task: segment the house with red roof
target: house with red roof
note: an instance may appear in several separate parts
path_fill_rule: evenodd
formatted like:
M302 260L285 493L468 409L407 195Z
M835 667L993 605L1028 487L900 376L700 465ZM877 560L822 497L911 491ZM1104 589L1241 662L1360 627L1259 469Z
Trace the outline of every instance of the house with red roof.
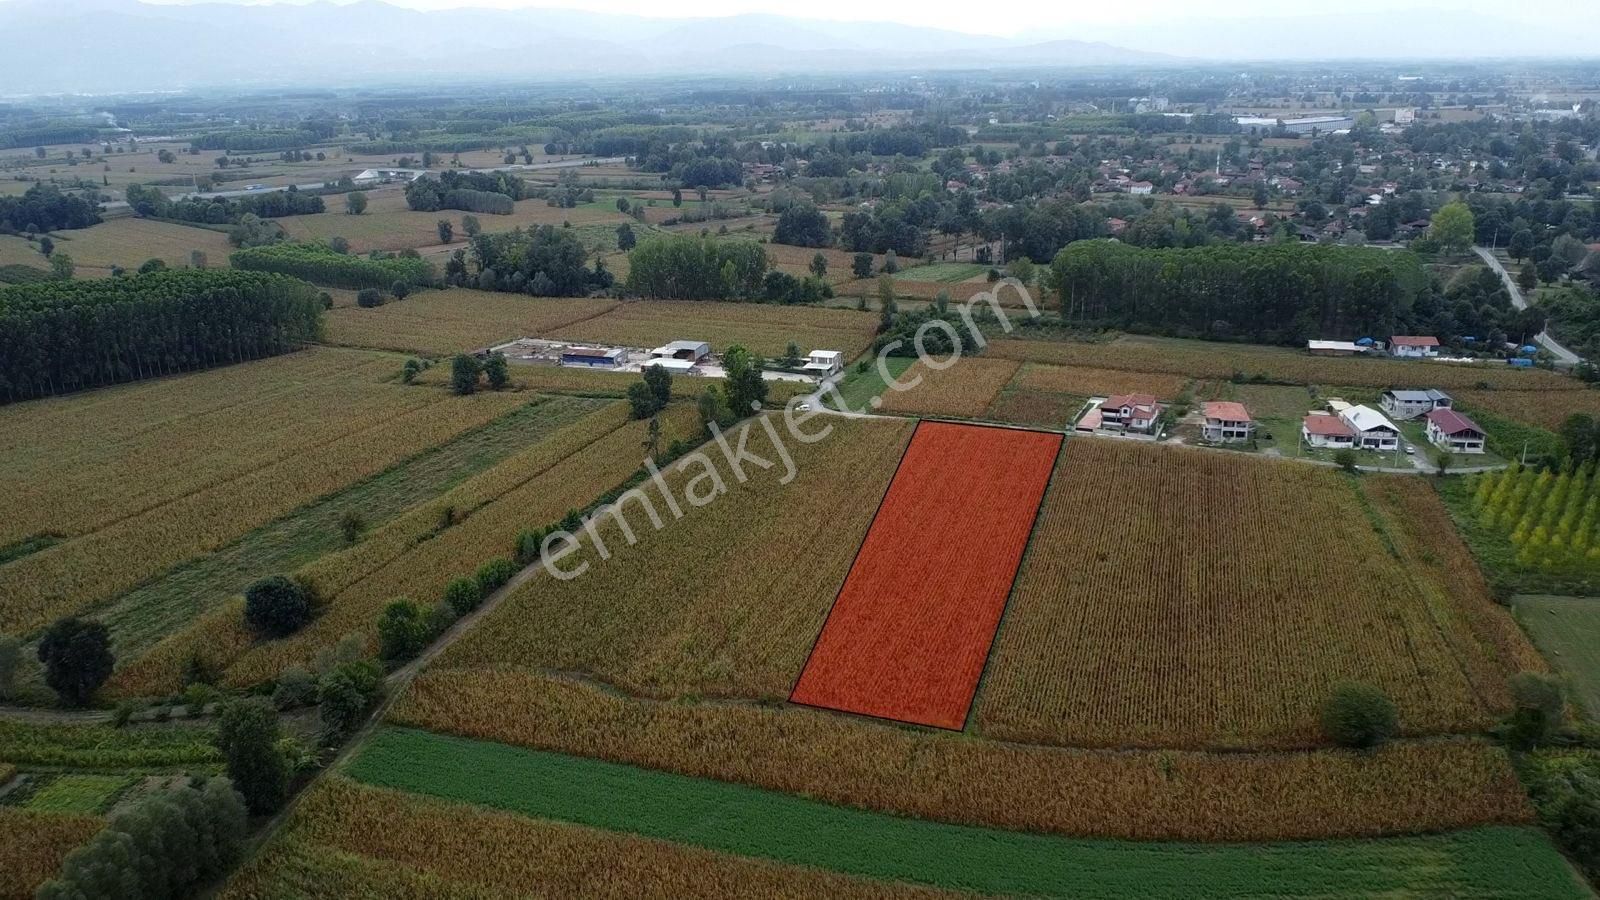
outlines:
M1101 417L1101 428L1106 430L1143 433L1154 433L1163 407L1153 395L1140 393L1112 396L1098 407Z
M1392 337L1390 341L1390 354L1396 357L1413 358L1436 357L1440 343L1436 337L1430 336L1410 336L1398 335Z
M1427 439L1440 448L1456 453L1479 454L1485 453L1486 433L1470 419L1452 408L1433 409L1425 415Z
M1216 443L1234 443L1250 441L1255 429L1255 424L1245 406L1237 402L1225 401L1209 401L1202 404L1202 413L1205 419L1202 429L1202 436L1205 441Z
M1305 445L1312 448L1345 449L1353 448L1357 434L1354 428L1348 424L1339 416L1326 413L1314 413L1304 417L1302 427L1302 440Z

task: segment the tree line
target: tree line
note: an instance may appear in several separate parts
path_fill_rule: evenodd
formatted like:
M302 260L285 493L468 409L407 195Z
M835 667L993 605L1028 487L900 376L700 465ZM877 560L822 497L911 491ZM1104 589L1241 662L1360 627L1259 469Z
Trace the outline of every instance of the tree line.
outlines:
M1144 250L1110 240L1074 242L1060 252L1052 263L1051 276L1062 300L1062 316L1068 323L1214 339L1293 344L1312 338L1352 338L1393 335L1429 282L1414 254L1373 249L1288 243L1244 245L1216 244L1196 248Z
M28 232L32 233L85 228L102 221L98 211L98 203L75 195L64 194L57 186L42 183L33 185L21 197L0 197L0 233L13 232Z
M238 250L230 255L230 263L235 269L280 273L322 285L354 289L369 288L389 289L397 283L413 286L433 286L435 274L431 264L419 258L402 256L378 258L345 255L330 247L319 244L281 242Z
M531 230L516 229L498 234L477 233L472 236L469 247L455 252L445 266L445 281L453 285L539 296L583 296L592 291L609 289L615 281L598 258L592 269L586 266L587 252L581 241L568 230L543 225Z
M265 357L293 350L319 337L323 304L316 290L303 282L277 275L237 271L188 269L93 281L52 281L0 288L0 396L11 402Z
M508 214L512 211L511 204L528 196L525 181L507 173L461 172L447 170L438 174L419 177L406 186L405 194L408 205L412 210L432 212L442 209L458 209L496 214ZM487 194L499 195L499 199L483 196Z
M264 219L326 212L326 204L321 196L296 190L280 191L230 198L223 197L170 199L157 188L134 184L126 189L126 199L136 215L207 224L236 224L248 213Z
M630 293L652 299L695 300L746 300L761 298L769 264L763 247L755 242L736 240L719 241L706 237L676 234L653 236L639 243L629 254L629 273L626 285Z

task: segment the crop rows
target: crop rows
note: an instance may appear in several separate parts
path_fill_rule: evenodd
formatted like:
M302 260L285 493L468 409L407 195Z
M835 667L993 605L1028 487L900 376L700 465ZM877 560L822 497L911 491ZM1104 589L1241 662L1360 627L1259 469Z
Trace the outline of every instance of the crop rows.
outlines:
M213 550L305 503L388 468L406 458L495 419L526 399L517 395L492 393L459 398L429 391L433 403L385 419L265 467L187 495L84 536L31 554L0 569L0 629L26 633L56 618L109 599L199 553Z
M0 546L40 533L75 536L258 468L394 414L426 405L432 398L381 382L398 372L398 360L387 355L316 349L169 379L119 386L57 399L0 408L0 532Z
M911 430L909 423L834 420L830 436L807 446L788 440L798 474L790 484L780 484L781 464L759 425L750 425L749 450L776 463L768 472L746 464L746 482L740 483L713 444L707 448L728 493L696 508L688 498L686 485L703 499L712 481L698 462L664 475L684 517L675 521L656 488L646 488L665 526L657 532L637 501L623 508L639 542L631 548L615 522L597 527L612 556L602 560L590 541L561 565L569 571L586 562L591 569L569 582L541 576L525 584L485 621L451 646L434 664L440 667L543 667L587 670L634 690L664 696L684 695L786 697L836 594Z
M982 416L987 419L1013 424L1041 426L1056 429L1066 429L1086 403L1087 397L1061 393L1016 389L1008 387L999 394Z
M1600 396L1591 391L1552 393L1547 389L1537 390L1471 390L1457 392L1454 396L1458 401L1503 417L1553 431L1558 431L1567 418L1577 413L1600 418Z
M846 359L852 358L869 345L878 325L878 316L847 309L713 301L639 301L626 303L602 315L547 330L540 337L650 348L678 339L707 341L717 353L736 343L772 358L782 354L791 341L797 344L802 354L815 349L843 350Z
M961 729L1060 446L1060 436L1036 432L935 422L918 426L791 697L793 702L947 728Z
M1028 364L1023 366L1013 383L1014 387L1025 390L1062 393L1083 397L1094 396L1106 396L1125 393L1147 393L1164 400L1175 399L1183 390L1189 379L1183 376L1086 367Z
M1019 365L1016 361L991 359L983 357L962 357L945 369L933 369L919 362L915 364L896 380L903 385L921 379L915 386L905 390L896 390L892 384L882 395L881 411L888 413L970 418L982 416L1017 372Z
M108 770L212 765L220 759L209 730L194 727L168 726L157 729L120 729L105 725L43 725L0 720L0 758L10 763L37 766Z
M514 294L454 288L437 291L424 291L374 309L351 307L335 309L325 315L328 340L334 344L375 348L439 356L482 348L517 338L541 334L605 312L618 306L616 300L532 298Z
M1280 753L1073 750L976 740L971 736L913 730L796 707L636 700L593 685L503 669L428 670L402 695L390 716L395 723L531 748L573 754L812 797L834 804L954 823L1085 837L1198 841L1258 841L1384 835L1530 820L1531 810L1502 749L1474 740L1402 741L1369 754L1323 751Z
M438 600L450 579L469 575L486 560L511 556L518 532L552 524L570 509L583 507L627 478L642 465L645 422L622 423L627 411L619 403L554 435L384 526L347 551L325 557L299 573L323 596L326 606L311 624L287 639L256 644L241 620L242 601L236 599L198 621L194 627L167 640L112 680L112 691L125 695L145 695L174 689L190 656L196 654L227 670L223 680L233 686L248 686L276 677L286 666L306 665L319 649L334 644L347 634L364 634L371 652L377 651L375 619L386 603L403 596L430 605ZM662 444L689 436L697 424L693 410L676 407L662 419ZM453 525L440 527L446 508L452 510Z
M297 808L287 832L228 886L223 900L422 896L441 898L554 897L634 898L645 895L699 898L754 896L783 900L822 896L862 898L931 898L947 895L934 889L865 879L713 852L629 834L597 830L422 797L336 778L319 785ZM372 827L379 823L393 823L398 827Z
M1353 679L1374 683L1397 703L1403 733L1474 732L1501 714L1505 668L1457 607L1481 598L1455 598L1437 582L1435 571L1404 562L1387 531L1393 528L1347 478L1331 470L1211 453L1085 439L1069 442L1036 529L974 714L981 731L992 736L1073 746L1223 748L1302 747L1320 744L1319 710L1336 682Z
M7 900L26 900L33 897L38 886L56 875L65 856L100 830L104 822L97 817L38 812L0 805L0 898Z
M1448 389L1474 388L1486 385L1495 390L1581 390L1583 382L1544 371L1515 369L1501 364L1461 365L1385 359L1315 357L1301 351L1240 345L1185 343L1126 339L1100 343L1035 340L1001 340L990 342L986 356L1067 365L1167 374L1206 379L1228 379L1238 375L1288 383L1377 387L1420 385Z

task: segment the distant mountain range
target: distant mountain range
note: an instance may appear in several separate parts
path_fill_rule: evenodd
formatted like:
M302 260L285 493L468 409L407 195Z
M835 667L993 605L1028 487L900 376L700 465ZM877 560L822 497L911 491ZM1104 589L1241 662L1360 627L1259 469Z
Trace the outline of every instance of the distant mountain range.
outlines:
M1175 62L1176 57L1094 42L1066 40L1033 43L895 23L847 23L766 15L665 19L552 9L418 11L371 0L352 3L155 5L129 0L9 0L0 3L0 94L119 91L258 84L318 84L341 87L377 83L456 82L494 78L595 78L661 73L793 73L906 69L1148 65Z

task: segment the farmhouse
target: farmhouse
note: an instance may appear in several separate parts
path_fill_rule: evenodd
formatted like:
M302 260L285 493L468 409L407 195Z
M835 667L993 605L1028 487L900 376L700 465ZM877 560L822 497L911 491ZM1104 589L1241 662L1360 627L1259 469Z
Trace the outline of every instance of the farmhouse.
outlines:
M1307 349L1312 355L1325 356L1348 356L1363 352L1363 348L1353 342L1324 340L1308 340Z
M1439 340L1432 336L1392 336L1390 343L1390 352L1394 357L1415 358L1434 357L1438 355Z
M1399 443L1399 429L1388 419L1376 410L1364 405L1356 405L1339 414L1346 424L1357 433L1356 446L1360 448L1381 451L1397 450Z
M1380 407L1391 416L1400 419L1412 419L1426 414L1436 409L1449 409L1452 405L1452 397L1436 389L1420 390L1405 390L1391 389L1383 392L1380 398Z
M807 360L802 369L805 373L816 375L820 377L829 377L842 371L843 365L843 352L833 350L814 350L808 355Z
M1467 417L1452 409L1445 408L1432 410L1426 414L1426 434L1430 442L1441 448L1459 453L1474 454L1484 453L1486 436L1483 430Z
M1250 440L1255 428L1255 424L1246 408L1241 403L1225 401L1211 401L1203 404L1203 414L1206 419L1201 431L1205 441L1224 443L1242 442Z
M597 368L618 368L627 361L627 351L619 349L606 349L574 346L565 348L560 354L560 364L564 366L573 366Z
M1153 395L1135 393L1110 397L1098 408L1102 418L1101 427L1108 430L1152 433L1163 407Z
M710 347L708 343L699 341L676 340L664 345L650 350L650 360L686 360L691 365L704 359L710 355Z
M1302 440L1308 447L1338 449L1353 447L1356 433L1340 416L1323 413L1314 413L1304 417L1302 427Z

